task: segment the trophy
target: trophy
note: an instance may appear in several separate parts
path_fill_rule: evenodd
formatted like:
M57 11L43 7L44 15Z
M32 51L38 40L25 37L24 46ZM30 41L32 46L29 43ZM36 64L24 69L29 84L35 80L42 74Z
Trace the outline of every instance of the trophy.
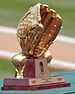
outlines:
M20 21L18 25L17 32L17 37L22 50L20 53L12 57L12 62L15 68L15 77L13 78L5 78L4 81L3 85L2 90L37 90L53 88L65 87L70 86L70 83L65 82L64 79L63 75L53 75L49 73L48 65L50 62L52 58L52 56L48 50L48 49L51 45L55 39L58 34L62 24L62 18L57 14L55 10L54 10L50 8L49 10L49 6L45 4L37 3L39 4L37 4L29 9L28 11Z

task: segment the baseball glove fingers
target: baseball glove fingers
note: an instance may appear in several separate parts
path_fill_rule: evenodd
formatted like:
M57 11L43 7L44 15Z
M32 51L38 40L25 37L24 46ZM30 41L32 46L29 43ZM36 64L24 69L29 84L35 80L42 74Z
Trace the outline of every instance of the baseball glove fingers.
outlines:
M62 24L62 21L60 16L52 9L48 9L48 7L44 7L44 5L41 10L41 23L43 24L44 28L44 34L43 34L39 43L37 47L36 46L35 52L37 53L37 56L41 56L43 53L44 55L44 53L49 47L52 43L56 37L59 31ZM36 49L39 51L36 52ZM42 11L42 9L43 9L43 10Z
M59 16L57 14L56 18L52 18L51 22L47 24L49 25L47 26L45 31L44 32L44 36L43 34L42 39L40 43L41 43L41 46L46 47L47 44L50 44L48 43L54 41L54 40L56 37L60 29L62 23L61 18L57 17Z
M48 13L42 22L42 23L44 27L44 32L45 34L47 27L48 29L48 23L50 22L51 18L49 17L49 13Z
M44 32L46 32L47 28L50 27L50 24L53 18L53 15L56 14L54 11L49 9L50 12L47 12L45 17L46 18L42 19L42 23L44 27ZM41 16L41 18L42 18L42 17Z
M43 16L46 12L47 14L47 11L48 5L44 4L43 3L40 7L40 15Z
M42 36L41 40L39 44L40 46L45 47L50 39L51 37L50 32L47 31L49 31L51 27L50 28L50 24L52 20L52 14L55 12L51 11L51 13L49 12L50 13L46 13L46 17L44 19L42 23L44 27L44 34Z
M60 29L62 24L61 18L57 17L60 15L56 14L55 19L54 16L51 22L49 27L48 25L48 29L46 31L47 35L48 34L52 36L49 38L51 43L52 40L53 42L59 32Z

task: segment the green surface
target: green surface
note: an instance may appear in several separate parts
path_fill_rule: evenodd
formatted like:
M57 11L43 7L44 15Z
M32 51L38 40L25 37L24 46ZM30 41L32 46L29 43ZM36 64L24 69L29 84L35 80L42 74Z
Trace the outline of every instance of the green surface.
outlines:
M75 31L74 33L75 29L75 28L74 24L75 26L75 20L74 22L75 18L75 0L0 0L0 25L4 25L8 26L17 27L17 25L19 21L21 18L29 8L38 2L46 3L59 13L61 15L63 19L63 30L62 28L60 34L62 34L70 36L75 37Z
M4 59L0 59L0 79L3 79L5 77L10 77L14 75L15 73L14 69L15 71L15 69L13 65L10 60Z

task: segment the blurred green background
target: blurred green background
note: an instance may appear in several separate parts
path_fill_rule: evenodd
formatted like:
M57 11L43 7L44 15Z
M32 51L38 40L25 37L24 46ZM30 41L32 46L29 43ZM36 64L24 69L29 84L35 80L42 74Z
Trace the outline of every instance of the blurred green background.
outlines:
M13 27L17 27L17 25L19 21L21 18L29 8L39 2L48 4L48 5L59 13L63 20L63 30L62 28L60 34L62 34L70 36L75 37L75 31L74 33L75 29L75 20L74 22L75 18L75 0L0 0L0 25L11 26Z
M17 27L19 21L28 9L32 6L40 2L43 3L49 4L48 5L59 13L63 20L63 29L61 29L60 34L65 35L72 37L75 37L75 31L74 33L75 29L75 0L0 0L0 25L12 27ZM2 59L0 59L0 78L2 78L14 74L14 68L10 60ZM52 71L57 71L53 69Z

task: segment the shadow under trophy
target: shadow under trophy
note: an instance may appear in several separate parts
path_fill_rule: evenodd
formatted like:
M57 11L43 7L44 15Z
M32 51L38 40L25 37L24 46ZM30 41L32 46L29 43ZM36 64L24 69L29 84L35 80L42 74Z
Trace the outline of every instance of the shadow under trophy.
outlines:
M38 3L38 4L30 8L28 11L20 21L18 26L17 33L18 40L22 50L21 53L18 54L12 57L12 62L15 67L16 73L14 78L5 78L4 81L3 85L2 90L37 90L53 88L64 87L70 86L70 83L65 82L64 79L63 75L53 75L49 74L48 65L50 62L52 58L52 57L48 49L55 39L58 34L62 24L62 20L60 16L56 12L55 10L51 9L49 9L49 6L45 4Z

